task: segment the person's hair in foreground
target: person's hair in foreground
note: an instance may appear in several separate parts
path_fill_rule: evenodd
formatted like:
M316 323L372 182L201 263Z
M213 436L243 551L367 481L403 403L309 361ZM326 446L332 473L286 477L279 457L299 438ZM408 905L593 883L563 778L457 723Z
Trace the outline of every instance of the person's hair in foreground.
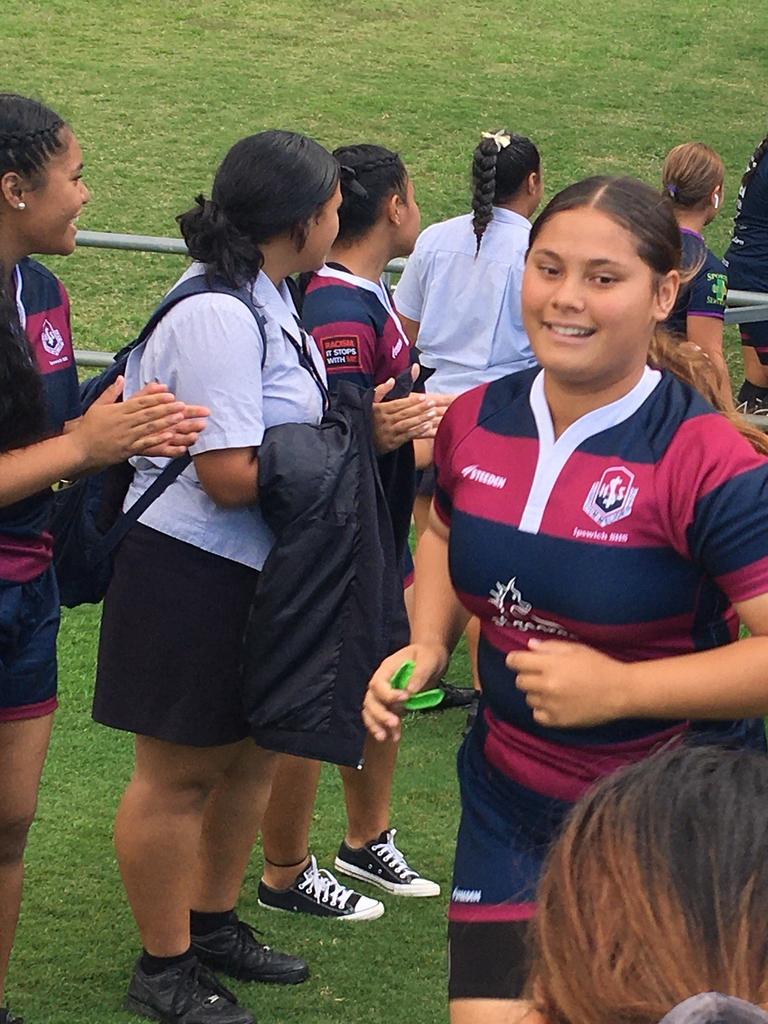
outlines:
M717 991L759 1004L768 1002L768 821L768 761L762 753L702 747L663 752L603 780L577 804L549 855L539 888L539 908L533 931L532 990L536 1007L549 1024L654 1024L677 1003L698 992Z
M477 252L479 251L484 233L493 216L493 206L505 203L512 199L531 174L538 174L540 170L540 156L535 144L528 138L502 129L495 132L485 132L474 152L472 164L472 186L473 229L476 237Z
M638 255L659 279L673 270L681 268L681 238L670 199L639 180L629 177L594 176L566 187L551 200L533 224L530 239L531 248L546 223L559 213L582 207L592 207L606 214L632 235L636 242ZM705 354L690 346L681 346L658 326L650 343L648 362L652 367L668 370L700 393L739 430L757 451L768 455L768 440L762 432L749 426L725 404L720 396L717 372ZM691 270L680 272L684 284Z

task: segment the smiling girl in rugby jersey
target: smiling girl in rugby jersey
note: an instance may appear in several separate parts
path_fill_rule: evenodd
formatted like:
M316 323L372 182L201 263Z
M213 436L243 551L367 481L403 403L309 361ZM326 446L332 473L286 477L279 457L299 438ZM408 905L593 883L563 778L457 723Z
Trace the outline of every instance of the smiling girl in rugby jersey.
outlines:
M57 702L56 641L60 617L58 591L52 564L52 539L47 528L52 502L52 483L96 470L146 451L168 456L180 455L197 437L205 410L180 404L162 384L153 384L129 401L117 402L123 387L122 377L81 417L78 383L71 338L68 297L56 276L30 257L32 253L68 255L74 251L77 218L90 196L82 177L82 153L72 130L57 114L35 101L13 94L0 94L0 1024L16 1020L4 1006L3 987L20 905L25 843L35 810L38 789Z
M768 712L768 519L768 462L687 383L648 364L665 365L669 340L655 331L673 309L680 278L681 242L670 204L647 186L630 179L592 178L569 187L551 201L533 226L523 285L524 322L542 369L512 375L459 397L447 412L435 442L437 485L430 523L417 554L413 643L383 662L370 684L363 714L369 729L379 740L399 735L403 700L439 676L469 613L481 618L480 669L484 707L458 758L462 808L449 919L451 1012L454 1024L500 1024L509 1020L525 976L526 924L535 914L535 888L547 848L573 802L596 779L666 743L699 736L691 720L709 720L708 740L728 732L717 723ZM388 681L406 658L416 663L406 691L392 690ZM487 486L462 470L473 464L505 480L502 488ZM740 618L753 635L736 643Z

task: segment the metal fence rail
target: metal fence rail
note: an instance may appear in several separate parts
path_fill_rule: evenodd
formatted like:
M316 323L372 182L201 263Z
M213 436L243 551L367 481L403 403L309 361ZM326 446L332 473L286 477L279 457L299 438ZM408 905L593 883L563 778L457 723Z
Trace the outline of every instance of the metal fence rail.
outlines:
M89 231L77 231L77 245L84 247L183 255L189 254L183 240L168 237ZM768 319L768 293L728 290L725 323L730 324L752 323ZM78 365L92 367L105 367L112 361L112 353L86 350L76 350L75 355ZM406 258L399 258L391 261L384 270L386 275L401 274L406 264Z

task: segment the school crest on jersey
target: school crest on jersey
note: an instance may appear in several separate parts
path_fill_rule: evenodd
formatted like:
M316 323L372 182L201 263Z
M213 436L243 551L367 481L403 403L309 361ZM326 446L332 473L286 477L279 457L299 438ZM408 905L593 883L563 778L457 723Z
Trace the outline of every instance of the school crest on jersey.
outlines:
M583 511L600 526L605 527L627 517L631 514L638 488L634 486L634 474L624 466L614 466L606 469L599 480L592 485L583 506Z
M507 583L497 582L489 594L489 601L497 611L492 621L498 627L509 627L524 633L539 633L566 638L572 636L564 627L553 621L542 618L533 612L531 602L525 601L517 584L517 578L513 577Z
M65 343L61 332L46 318L43 323L40 336L42 345L45 351L52 356L58 356L64 348Z

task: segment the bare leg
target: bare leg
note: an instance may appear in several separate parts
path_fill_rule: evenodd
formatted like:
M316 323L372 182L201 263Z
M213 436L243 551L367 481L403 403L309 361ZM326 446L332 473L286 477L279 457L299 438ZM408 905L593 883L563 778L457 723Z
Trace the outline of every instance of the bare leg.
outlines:
M0 1006L4 1001L4 985L20 908L23 878L23 856L29 828L34 817L41 774L49 742L53 716L49 715L39 718L0 723Z
M258 747L249 739L208 798L203 819L198 875L192 893L191 908L205 912L227 911L234 908L239 896L242 881L269 800L271 786L278 755Z
M270 887L276 889L287 889L309 862L308 851L310 830L321 767L320 762L281 754L278 759L278 764L262 827L264 861L263 881Z
M393 777L397 756L398 744L388 741L381 744L367 735L364 750L364 767L360 770L345 767L340 769L344 787L348 823L345 841L352 849L357 849L376 838L389 827L389 813Z
M212 850L210 841L201 842L209 797L218 787L227 788L228 773L238 781L245 770L257 771L262 762L258 756L243 761L243 755L251 741L211 748L197 748L173 744L137 735L135 770L119 808L115 826L115 842L120 869L129 902L140 931L144 947L151 954L162 958L184 953L190 945L189 915L193 900L202 894L202 886L196 879L209 874L201 870L200 849ZM221 857L226 877L223 887L230 894L235 870L228 870ZM216 800L225 801L224 795L220 792Z
M768 387L768 366L763 365L760 361L758 355L753 347L744 345L742 349L745 379L757 387Z
M475 999L458 999L450 1002L450 1024L520 1024L524 1021L528 1024L544 1024L540 1016L526 1001L518 1000Z

